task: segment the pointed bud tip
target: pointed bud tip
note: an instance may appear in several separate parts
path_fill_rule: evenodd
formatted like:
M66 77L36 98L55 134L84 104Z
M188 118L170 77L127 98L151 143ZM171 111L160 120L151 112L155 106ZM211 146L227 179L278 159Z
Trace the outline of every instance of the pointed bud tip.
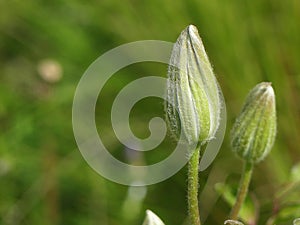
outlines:
M274 95L274 92L272 87L272 83L270 82L263 82L259 84L257 84L267 92Z
M274 90L272 86L272 83L270 82L263 82L257 85L260 90L261 88L262 93L266 95L265 96L268 102L269 101L274 102L275 98L275 95Z
M196 26L194 25L189 25L188 27L187 25L187 29L189 33L194 33L198 34L198 30Z
M197 40L197 41L201 40L197 27L193 25L190 25L186 28L188 36L193 40Z

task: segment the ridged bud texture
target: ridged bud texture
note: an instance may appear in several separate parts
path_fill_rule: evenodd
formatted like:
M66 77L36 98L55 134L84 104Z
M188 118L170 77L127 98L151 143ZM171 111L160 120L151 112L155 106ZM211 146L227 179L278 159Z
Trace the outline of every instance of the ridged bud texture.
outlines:
M168 124L172 134L178 138L183 131L184 140L190 143L203 143L213 138L219 126L220 108L221 109L219 87L203 45L197 29L194 25L189 25L180 35L175 44L171 56L168 76L166 110Z
M275 97L274 91L270 83L264 82L257 85L251 90L246 99L244 106L233 127L231 133L231 143L233 151L239 156L249 162L256 163L264 159L271 149L275 140L276 132L276 120Z

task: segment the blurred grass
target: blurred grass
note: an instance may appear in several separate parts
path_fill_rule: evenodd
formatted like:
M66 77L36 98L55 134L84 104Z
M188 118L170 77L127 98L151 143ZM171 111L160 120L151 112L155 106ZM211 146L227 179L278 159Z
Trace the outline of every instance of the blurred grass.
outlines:
M70 225L93 224L141 224L145 209L149 208L161 216L167 224L182 224L186 216L185 170L183 169L173 177L161 183L147 187L147 195L142 202L128 200L127 187L110 182L97 175L85 162L77 149L72 133L71 112L73 95L77 84L84 71L94 59L108 50L128 42L147 39L156 39L174 42L181 31L190 23L197 26L224 93L227 105L228 119L228 132L240 109L247 92L257 83L263 81L272 81L276 93L278 116L278 136L272 153L256 170L251 188L261 200L270 199L281 183L287 181L292 165L300 161L300 71L300 2L296 0L281 1L277 0L268 0L222 1L218 0L204 1L189 0L183 1L159 0L145 1L130 0L118 1L105 0L83 2L78 0L66 1L57 0L49 1L35 0L21 1L15 0L9 1L1 0L0 5L0 179L0 224L66 224ZM160 65L144 64L127 68L112 78L103 92L105 99L100 108L110 109L114 97L123 86L140 76L153 75L165 76L166 68ZM214 164L201 178L201 188L209 190L213 186L203 187L211 170L217 180L228 174L232 180L237 181L242 163L232 155L229 148L227 135L220 153ZM132 125L138 136L148 136L148 122L152 115L163 115L161 102L156 103L153 99L138 104ZM122 147L113 134L109 120L110 110L102 111L99 107L97 114L99 133L103 133L106 144L113 148L113 154L121 158ZM58 63L63 71L62 79L55 83L49 83L40 77L37 69L43 59L51 59ZM203 197L204 205L211 204L211 211L204 209L206 216L210 213L206 224L222 224L229 210L225 203L220 200L213 202L211 197ZM151 161L165 156L167 144L160 146L161 153L151 155ZM263 212L261 225L272 212L271 208ZM142 208L134 210L137 205Z

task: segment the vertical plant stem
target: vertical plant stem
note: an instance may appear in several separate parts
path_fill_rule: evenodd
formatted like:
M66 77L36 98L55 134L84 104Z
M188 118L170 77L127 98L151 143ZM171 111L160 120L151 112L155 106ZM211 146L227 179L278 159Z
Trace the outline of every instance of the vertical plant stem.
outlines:
M244 169L240 183L240 184L236 201L234 205L230 214L230 219L235 220L237 220L239 215L239 213L247 195L250 182L252 176L253 168L253 164L248 162L245 162Z
M199 165L200 149L200 145L194 152L191 158L190 159L188 166L188 207L189 217L191 225L201 225L199 212L198 199L198 190L199 186L198 179L198 169Z

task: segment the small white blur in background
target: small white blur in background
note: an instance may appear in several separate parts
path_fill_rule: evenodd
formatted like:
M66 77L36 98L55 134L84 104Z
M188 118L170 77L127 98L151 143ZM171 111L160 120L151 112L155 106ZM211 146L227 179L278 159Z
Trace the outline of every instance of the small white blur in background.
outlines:
M49 83L55 83L61 80L63 71L62 72L62 67L58 61L51 59L44 59L39 62L37 66L37 70L42 79Z

